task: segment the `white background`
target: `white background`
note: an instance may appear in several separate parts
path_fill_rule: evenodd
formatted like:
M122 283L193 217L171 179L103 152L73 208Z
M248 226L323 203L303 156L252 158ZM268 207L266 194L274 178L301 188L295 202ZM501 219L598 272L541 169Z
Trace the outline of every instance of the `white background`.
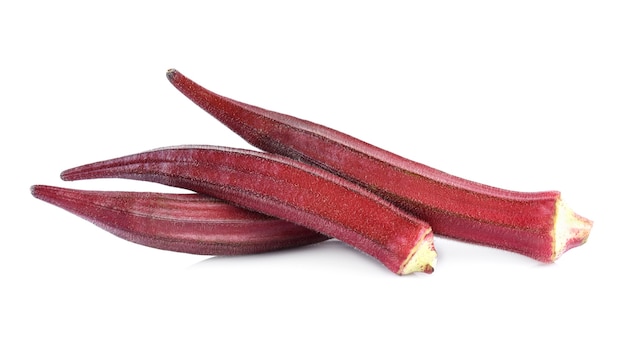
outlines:
M0 7L1 68L0 93L3 225L0 253L0 351L63 350L67 351L326 350L551 350L624 350L624 225L624 127L626 87L626 9L622 1L384 1L255 2L121 1L54 1L4 1ZM235 99L328 125L401 155L471 180L522 191L559 190L572 209L596 221L588 243L565 254L556 264L543 265L522 256L438 238L439 264L433 275L396 276L373 260L336 241L291 251L237 258L214 258L161 251L126 242L65 211L31 197L29 187L34 184L110 190L171 190L161 186L121 180L62 182L59 172L85 163L176 144L211 144L248 147L245 142L181 95L164 77L168 68L175 68L210 89Z

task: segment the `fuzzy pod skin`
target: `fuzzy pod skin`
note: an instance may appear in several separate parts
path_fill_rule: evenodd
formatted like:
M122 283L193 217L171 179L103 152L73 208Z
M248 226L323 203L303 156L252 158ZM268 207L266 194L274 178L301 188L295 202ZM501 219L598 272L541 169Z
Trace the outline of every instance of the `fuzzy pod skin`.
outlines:
M95 191L78 190L44 185L33 185L30 190L34 197L59 207L90 222L107 231L125 240L150 247L171 251L203 255L240 255L261 253L309 245L330 239L328 237L303 227L258 213L246 210L211 197L199 194L178 194L143 192Z
M63 172L61 176L63 180L73 180L99 178L124 178L155 182L187 189L221 199L244 208L288 221L338 239L374 257L396 274L419 272L432 273L437 258L430 226L363 188L327 171L279 155L233 148L210 146L181 146L159 149L77 167Z
M460 178L402 157L330 128L291 116L243 103L217 94L202 87L175 70L168 70L167 77L176 88L195 103L242 137L252 145L266 151L279 154L326 169L368 189L429 223L436 234L472 243L490 246L522 254L542 262L553 262L565 252L586 242L593 222L575 213L562 202L560 192L555 191L539 192L519 192L497 188Z

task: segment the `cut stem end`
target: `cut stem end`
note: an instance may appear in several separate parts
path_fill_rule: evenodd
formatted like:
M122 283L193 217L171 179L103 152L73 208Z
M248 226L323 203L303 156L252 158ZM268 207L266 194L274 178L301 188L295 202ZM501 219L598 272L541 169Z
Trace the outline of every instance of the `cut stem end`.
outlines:
M567 251L572 248L578 247L586 242L590 233L593 223L592 221L577 214L567 206L559 199L556 205L556 211L553 232L554 243L553 248L553 256L552 260L554 261Z
M406 261L397 274L404 275L416 272L423 272L429 274L433 272L436 266L437 260L437 253L434 246L434 237L432 231L429 230L413 249L411 253Z

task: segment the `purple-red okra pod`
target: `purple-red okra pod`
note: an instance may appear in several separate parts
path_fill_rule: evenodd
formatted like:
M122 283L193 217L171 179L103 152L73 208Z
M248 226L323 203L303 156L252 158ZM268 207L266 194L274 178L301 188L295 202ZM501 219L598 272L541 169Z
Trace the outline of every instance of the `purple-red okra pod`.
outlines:
M168 70L167 77L174 86L192 101L237 133L252 145L269 152L279 154L323 168L368 189L430 224L436 234L460 240L516 252L543 262L552 262L568 250L586 242L592 226L592 221L577 214L565 205L558 191L532 192L520 192L502 189L463 179L394 154L343 133L315 123L234 100L206 89L175 70Z
M437 257L433 242L433 235L429 225L361 187L325 170L278 155L234 148L207 146L182 146L159 149L77 167L62 172L63 180L74 180L98 178L124 178L155 182L187 189L221 199L250 210L282 219L338 239L374 257L392 271L398 274L417 272L431 273L434 269Z
M329 237L295 224L241 208L211 197L199 194L177 194L145 192L99 191L79 190L35 184L30 190L34 197L59 207L92 223L123 239L146 246L171 251L203 255L239 255L260 253L308 245L327 240Z

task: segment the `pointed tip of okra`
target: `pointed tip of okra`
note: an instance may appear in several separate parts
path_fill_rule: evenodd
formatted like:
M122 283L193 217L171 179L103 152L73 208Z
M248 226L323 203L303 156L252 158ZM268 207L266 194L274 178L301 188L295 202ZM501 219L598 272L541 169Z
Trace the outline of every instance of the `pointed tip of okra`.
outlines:
M38 185L32 185L30 188L30 192L32 196L38 199L41 199L47 188L49 188L48 186Z
M41 185L34 185L30 187L31 195L36 198L44 201L48 202L59 193L60 188L51 186Z
M177 70L172 68L172 69L167 70L166 75L166 76L168 79L168 80L172 81L178 73L178 71Z
M70 181L75 180L71 177L71 173L73 169L67 169L69 170L62 171L60 175L60 179L64 181Z
M30 192L33 197L38 198L38 190L40 186L38 185L33 185L30 188Z
M84 174L86 170L86 167L90 165L88 164L89 165L85 165L72 168L62 171L60 175L61 180L66 181L74 181L82 179L86 177Z

